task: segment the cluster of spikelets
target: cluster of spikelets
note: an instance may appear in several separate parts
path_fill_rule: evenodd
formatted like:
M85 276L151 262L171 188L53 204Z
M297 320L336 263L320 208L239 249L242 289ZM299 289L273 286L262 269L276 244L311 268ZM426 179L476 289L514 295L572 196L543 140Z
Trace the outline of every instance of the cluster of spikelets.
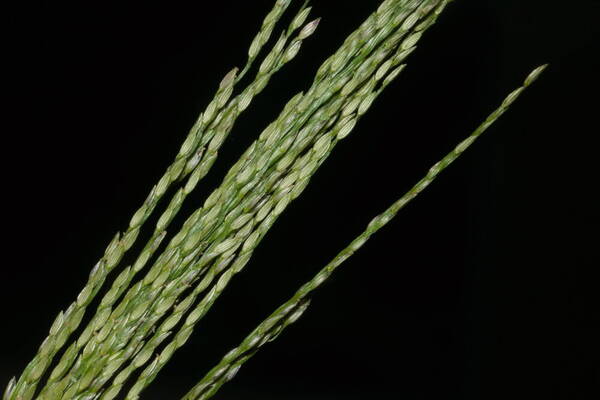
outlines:
M57 317L38 352L18 379L13 378L5 392L3 400L71 400L114 399L127 386L126 399L137 399L177 350L186 343L198 321L205 315L233 277L244 268L258 244L290 202L300 195L315 172L340 140L346 137L382 91L404 68L403 62L414 49L421 36L436 20L450 0L385 0L320 68L310 88L292 97L275 120L259 136L231 168L221 184L166 243L167 230L186 197L209 171L238 117L267 85L271 77L298 54L303 41L315 32L319 19L306 23L311 9L305 3L269 50L265 49L277 24L293 0L277 0L250 46L247 65L240 71L235 68L223 78L213 99L195 123L174 160L132 218L127 231L116 235L91 273L88 281L75 302ZM487 120L437 164L407 193L384 212L373 219L364 232L254 330L240 345L228 353L183 399L209 399L265 343L272 340L287 326L295 321L307 308L310 294L379 229L390 221L400 209L426 187L508 108L521 92L534 81L545 67L540 67L530 74L522 87L511 93ZM124 268L104 292L94 315L84 328L79 326L89 304L100 293L109 273L119 266L123 255L133 246L140 231L165 195L175 192L159 217L149 240L133 264ZM263 53L262 61L252 82L239 89L239 82Z

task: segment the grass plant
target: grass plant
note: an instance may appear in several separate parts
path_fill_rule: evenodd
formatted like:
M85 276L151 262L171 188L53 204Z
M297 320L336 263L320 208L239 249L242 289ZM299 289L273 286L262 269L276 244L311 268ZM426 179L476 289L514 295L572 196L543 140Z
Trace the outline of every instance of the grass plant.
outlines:
M58 314L38 352L19 377L10 381L4 394L3 400L27 400L31 399L108 400L124 395L126 399L137 399L177 351L187 342L199 321L204 317L235 275L242 271L265 235L293 200L300 196L312 177L340 141L353 132L359 121L389 84L403 71L407 58L450 1L446 0L385 0L319 69L311 86L290 99L276 118L263 130L198 209L189 215L178 232L168 232L187 197L207 175L238 118L269 83L270 78L296 57L304 41L316 32L320 19L310 19L311 9L306 1L275 40L270 40L293 0L276 0L249 47L247 64L241 69L234 68L223 77L213 98L192 127L173 161L152 189L124 231L116 234L91 272L88 281L73 303ZM307 309L311 295L333 272L426 187L508 109L516 99L544 70L543 66L534 70L517 90L513 91L479 127L442 159L407 193L371 221L367 228L315 276L265 320L188 392L184 399L206 399L214 395L263 344L272 340ZM123 266L121 260L135 243L142 229L153 232L131 265ZM81 323L92 301L102 295L89 323ZM161 203L167 203L154 226L148 226L149 218L156 213ZM256 74L241 88L242 78L253 70ZM112 282L107 282L107 276L116 269L120 271Z

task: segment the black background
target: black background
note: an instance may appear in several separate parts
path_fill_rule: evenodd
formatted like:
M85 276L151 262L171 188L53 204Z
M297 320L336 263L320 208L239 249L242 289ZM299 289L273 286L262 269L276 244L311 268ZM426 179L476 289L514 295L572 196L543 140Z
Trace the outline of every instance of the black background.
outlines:
M599 214L598 169L598 52L600 1L567 2L532 0L460 0L451 5L439 23L426 34L405 72L376 103L351 136L341 143L305 192L279 220L249 263L143 398L176 399L255 326L364 228L367 222L410 187L436 161L466 135L536 66L549 61L551 68L483 138L359 252L316 295L308 313L275 342L261 350L215 398L220 399L313 399L404 398L411 399L598 398L599 391L600 319L597 275ZM44 337L55 315L72 301L116 229L122 229L174 155L197 113L206 105L224 73L244 63L247 46L271 4L268 0L207 2L38 2L3 13L10 30L4 55L11 72L3 74L9 104L3 108L2 175L2 260L0 381L3 386L12 375L20 373ZM291 95L307 87L318 66L377 5L380 1L314 0L314 15L324 17L318 31L238 121L209 177L186 204L185 213L194 209Z

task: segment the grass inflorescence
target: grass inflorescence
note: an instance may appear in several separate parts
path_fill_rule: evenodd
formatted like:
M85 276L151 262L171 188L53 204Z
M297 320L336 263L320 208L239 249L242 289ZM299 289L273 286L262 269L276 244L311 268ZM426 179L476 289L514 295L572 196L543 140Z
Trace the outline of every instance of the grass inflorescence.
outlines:
M300 196L312 177L340 141L348 136L385 88L398 77L425 31L434 24L450 0L385 0L318 70L311 86L290 99L276 118L261 132L199 208L189 215L178 232L170 234L168 229L185 201L211 169L224 142L235 127L236 121L268 84L273 75L296 57L304 41L316 32L320 19L309 20L311 9L305 1L269 50L264 48L293 0L277 0L250 44L247 63L242 69L234 68L223 77L214 96L192 127L175 158L134 215L124 232L117 233L90 274L89 279L74 303L57 316L45 341L19 378L10 381L3 400L56 399L82 400L115 398L127 387L126 399L137 399L172 357L189 339L196 326L227 287L233 277L244 269L261 240L293 200ZM307 309L311 293L332 275L333 271L364 244L375 232L391 221L398 211L423 190L488 128L538 76L545 67L540 67L529 76L522 87L511 93L480 127L433 167L412 189L371 222L366 229L290 299L265 320L237 347L191 389L184 399L208 399L265 343L272 340ZM134 244L141 230L168 193L174 193L157 219L151 235L131 265L121 266L121 260ZM109 273L120 267L120 271L100 300L93 316L76 339L71 337L78 328L90 304L105 284ZM259 63L254 76L244 88L238 87L255 63Z

